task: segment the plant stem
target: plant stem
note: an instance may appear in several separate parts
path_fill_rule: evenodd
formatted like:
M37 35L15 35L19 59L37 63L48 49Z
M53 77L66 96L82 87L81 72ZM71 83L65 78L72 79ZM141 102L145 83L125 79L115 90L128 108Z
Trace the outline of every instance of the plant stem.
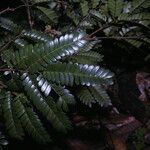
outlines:
M129 37L115 36L111 36L113 37L95 37L98 39L119 39L117 40L126 39L139 39L148 38L146 37L141 37L137 36Z
M12 12L16 11L16 10L26 6L27 5L21 5L15 8L9 8L9 7L1 11L0 10L0 15L7 12ZM28 5L31 6L33 5Z
M28 20L31 30L33 26L33 23L30 10L30 6L28 0L26 0L26 6L27 10Z
M99 28L95 31L89 35L88 34L88 38L90 38L96 34L96 33L100 32L109 27L110 27L110 24L106 24L106 25L100 28Z
M0 68L0 72L11 71L17 71L15 69L7 68L2 68L1 70Z
M0 10L0 15L6 12L10 11L14 11L14 8L9 8L9 7L5 9L1 11Z

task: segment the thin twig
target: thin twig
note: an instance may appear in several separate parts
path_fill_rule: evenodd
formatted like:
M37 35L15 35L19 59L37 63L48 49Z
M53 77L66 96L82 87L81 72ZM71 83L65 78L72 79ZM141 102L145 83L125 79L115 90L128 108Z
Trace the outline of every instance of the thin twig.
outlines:
M14 11L14 8L9 8L9 7L5 9L1 11L0 10L0 15L6 12L10 11Z
M21 5L15 8L9 8L9 7L1 11L0 10L0 15L7 12L12 12L16 11L16 10L26 6L27 5ZM28 5L31 6L33 5Z
M113 37L96 37L96 39L115 39L119 40L124 39L139 39L148 38L146 37L138 37L140 36L127 37L115 36L111 36Z
M11 71L17 71L15 69L7 68L2 68L1 70L0 68L0 72Z
M113 23L109 24L107 24L100 28L99 28L95 31L89 35L85 37L84 38L88 40L92 40L96 38L97 39L115 39L119 40L124 39L144 39L148 37L143 37L135 36L127 37L123 36L125 37L119 36L105 37L98 37L94 36L96 33L101 32L107 28L115 24Z
M33 23L30 10L30 6L28 0L26 0L26 6L27 10L28 20L31 30L33 26Z
M93 39L100 40L104 39L108 40L113 39L119 40L126 39L130 40L134 39L132 40L136 39L134 40L141 39L145 39L148 37L141 37L137 36L129 37L115 36L109 37L95 37L97 36L90 38L89 37L85 37L87 41L88 40L95 40Z
M100 32L109 27L110 27L110 24L106 24L106 25L98 29L89 35L87 36L90 38L96 34L96 33Z

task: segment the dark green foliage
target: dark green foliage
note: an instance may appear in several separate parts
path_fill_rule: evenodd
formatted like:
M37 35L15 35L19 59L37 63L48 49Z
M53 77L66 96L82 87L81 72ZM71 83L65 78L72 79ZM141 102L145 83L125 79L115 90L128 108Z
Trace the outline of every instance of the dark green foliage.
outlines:
M84 104L92 107L93 103L97 104L99 107L104 106L106 107L112 105L110 98L106 91L107 87L113 84L114 73L104 68L105 64L100 65L104 55L98 53L103 49L107 51L107 40L109 48L109 39L112 43L109 49L114 48L113 53L117 48L121 51L139 51L144 47L149 48L150 45L149 36L150 31L149 24L148 6L149 4L148 0L134 0L130 2L126 2L122 0L72 0L67 1L43 0L32 0L28 1L22 0L23 6L21 6L23 11L15 10L17 13L12 16L3 14L0 17L0 29L1 33L0 44L2 70L0 86L0 110L0 114L4 120L6 131L10 136L21 140L25 137L26 133L36 141L40 143L46 144L52 141L47 128L50 124L50 129L65 132L65 133L72 128L71 123L68 116L70 105L74 105L79 100ZM27 9L27 14L26 18L22 17ZM149 56L146 55L145 61L149 60ZM49 26L49 31L46 30L46 26ZM45 125L47 121L49 125Z
M47 120L51 122L54 128L55 128L61 131L66 131L67 128L70 127L70 123L67 119L62 122L61 123L61 118L55 114L55 110L56 112L58 111L57 106L56 106L52 103L46 101L50 101L48 100L47 100L42 96L40 92L34 84L30 77L26 74L23 74L22 76L23 84L27 93L29 96L32 102L35 106L43 115L44 116L48 119ZM62 111L58 112L61 113L61 112ZM65 122L66 124L63 123ZM63 118L65 118L64 116ZM62 114L63 116L63 113Z
M6 126L6 130L7 130L9 135L12 137L19 138L17 139L22 139L23 133L24 132L19 132L22 130L19 130L20 125L20 121L19 121L17 117L16 119L16 114L14 114L14 110L13 105L12 96L10 92L7 92L6 94L6 98L4 98L2 106L4 115L5 122Z
M100 86L97 86L93 87L85 87L81 90L78 93L77 91L77 95L81 101L90 107L92 107L92 103L96 103L96 102L100 104L102 106L106 106L111 105L109 96L108 95L104 89Z
M75 63L79 62L78 63L84 64L83 63L96 65L97 64L103 60L103 56L102 55L98 53L93 51L88 51L90 52L85 52L79 53L76 55L74 55L68 58L69 59L73 62Z
M75 100L74 96L70 93L70 91L63 86L58 86L55 84L51 84L51 85L53 89L58 95L59 97L57 103L58 106L63 108L63 110L68 111L68 105L73 104L75 104Z
M3 59L5 60L5 57L9 57L7 59L9 59L9 63L11 62L19 67L19 69L26 69L33 72L40 70L42 70L50 63L55 62L66 56L75 54L76 53L85 47L86 49L86 45L87 41L83 39L84 34L81 33L77 35L69 34L64 35L66 36L62 36L58 39L57 37L55 40L51 41L50 40L44 44L36 44L35 46L31 45L28 45L18 51L17 51L10 53L9 52L9 56L7 54L3 53ZM34 33L33 31L33 36L37 36Z
M0 26L7 30L11 31L12 32L15 34L17 34L21 32L22 30L22 28L16 24L15 24L10 20L6 18L0 17Z
M27 131L29 135L30 135L37 141L41 143L45 143L50 141L49 136L47 132L44 128L41 122L31 106L25 106L28 105L28 101L24 95L18 95L14 100L14 110L23 127L25 131Z
M65 113L62 111L69 111L69 104L75 104L75 99L69 90L63 86L85 85L90 87L94 86L93 89L97 89L96 85L107 85L112 84L113 73L98 66L98 62L100 62L102 57L100 54L90 50L97 42L96 40L92 41L87 40L85 32L81 31L77 31L76 33L66 34L58 38L53 39L49 36L41 32L33 30L29 31L22 30L21 33L21 38L15 39L16 49L9 49L2 52L2 59L10 68L16 70L12 72L14 80L12 79L6 84L10 91L6 94L7 96L2 104L4 114L4 118L6 123L6 128L10 136L15 138L22 139L24 136L24 129L30 136L31 134L32 138L41 143L46 143L50 141L47 131L44 128L40 119L34 109L40 112L44 118L48 120L53 127L57 130L65 132L71 128L71 124ZM104 94L102 89L99 89L100 99L96 95L92 102L96 102L102 106L106 103L106 105L110 103L108 96ZM55 97L51 97L51 89L55 92L58 97L57 101L55 101ZM8 28L4 27L15 32L14 28L10 28L11 27L16 26L11 22L12 25ZM14 91L19 92L15 97L10 94ZM36 43L31 44L28 39ZM85 103L86 99L82 98L83 103ZM17 85L21 87L17 90ZM95 66L89 64L97 64ZM25 94L19 94L20 92Z
M80 66L72 64L52 64L48 66L47 71L44 71L43 76L44 74L44 77L53 82L55 82L58 84L72 86L75 84L78 85L82 84L80 85L94 86L100 84L107 84L107 78L109 83L109 78L112 78L113 74L106 70L102 69L97 66L80 65ZM111 84L111 80L110 83L108 84ZM60 71L57 71L58 70Z
M56 13L55 12L55 11L48 9L44 7L37 6L37 10L38 8L43 14L38 18L40 19L48 23L48 22L52 22L57 23L57 19L58 17Z

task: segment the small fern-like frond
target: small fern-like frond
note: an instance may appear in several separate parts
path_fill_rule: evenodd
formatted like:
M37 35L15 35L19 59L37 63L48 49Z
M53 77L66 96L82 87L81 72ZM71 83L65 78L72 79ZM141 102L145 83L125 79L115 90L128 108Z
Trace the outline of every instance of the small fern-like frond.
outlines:
M67 59L72 60L70 61L74 63L87 64L97 64L103 60L103 55L102 55L98 53L93 51L88 51L90 52L77 53L77 54L70 57Z
M16 39L14 42L17 47L20 48L25 47L28 43L23 39Z
M104 84L110 85L113 84L113 79L114 73L110 71L107 69L102 68L98 66L83 64L77 64L80 68L80 69L88 74L92 75L93 76L98 77L106 81L102 82Z
M105 89L100 86L96 86L90 89L90 90L92 94L93 95L95 100L99 105L104 106L110 105L111 103L110 97L108 95Z
M121 13L123 9L123 1L121 0L108 0L108 9L113 17L118 17Z
M46 100L48 105L49 105L50 108L51 106L51 110L52 108L54 115L55 113L55 117L56 115L58 119L57 121L53 121L52 124L55 128L62 132L66 132L66 129L71 129L72 128L71 125L70 121L69 121L67 116L66 115L62 110L62 109L55 104L53 98L49 96ZM59 129L60 123L64 125L62 126L66 127L63 129L62 127L60 128Z
M64 87L60 86L55 85L57 84L52 84L52 87L53 89L59 97L57 102L58 106L60 106L63 110L68 111L68 105L71 104L75 104L75 99L73 95L71 94L69 90Z
M14 33L15 34L21 33L22 29L21 27L16 24L12 21L8 19L1 17L0 18L0 26L5 29Z
M38 85L41 90L41 92L43 92L46 97L50 94L51 90L51 84L47 83L49 82L45 80L42 76L43 75L39 75L36 79L38 81Z
M47 42L52 40L51 36L49 36L42 32L34 30L30 30L32 31L24 31L22 34L23 37L28 38L36 42Z
M80 90L82 91L77 92L77 96L82 102L90 107L92 106L92 103L97 103L102 106L107 106L111 104L110 98L109 97L105 90L100 86L97 86L93 87L85 87Z
M48 64L54 62L63 58L63 57L72 55L79 52L79 51L83 49L87 46L89 42L82 38L86 35L82 33L80 33L76 35L71 34L67 34L64 36L62 36L58 39L57 37L55 40L46 42L46 45L42 43L43 44L38 44L34 46L30 45L28 45L18 51L13 52L9 52L9 54L7 57L6 61L8 60L14 63L13 64L13 65L17 65L19 69L20 68L23 69L27 69L28 71L35 72L39 70L43 70L47 65ZM3 55L5 55L6 57L5 51Z
M68 109L68 105L70 104L74 104L75 102L74 96L71 94L69 90L64 87L63 87L59 85L59 86L55 84L51 84L42 77L42 75L40 75L35 79L38 81L38 85L43 93L44 93L45 96L48 96L50 93L52 88L59 97L57 102L58 106L61 106L59 107L63 108L63 110L67 111Z
M77 93L76 94L80 101L86 105L89 105L87 106L92 107L92 103L95 103L95 101L90 91L89 92L89 87L83 87L81 90L77 91Z
M112 73L108 70L106 70L97 66L96 67L91 65L92 66L86 65L88 64L84 65L68 64L64 64L58 63L56 64L50 64L47 68L47 70L43 72L43 76L48 80L52 82L54 82L62 85L66 85L73 86L74 84L78 85L82 84L80 85L94 86L100 84L112 84L112 79L113 73Z
M6 98L3 99L2 107L3 111L4 117L6 128L7 131L10 136L14 138L21 139L22 139L23 135L24 136L23 132L18 132L21 131L21 128L19 120L17 119L15 113L14 115L13 106L13 100L11 96L11 93L9 92L6 93Z
M143 18L142 14L138 13L140 14L135 14L129 15L131 14L124 14L124 13L120 15L118 19L120 21L131 21L138 22L142 20L143 20Z
M42 95L36 86L33 82L31 78L30 78L28 74L24 73L21 78L22 78L23 82L23 84L27 93L29 96L31 101L35 106L43 115L43 116L47 118L48 122L49 120L50 122L53 126L55 128L58 130L66 132L66 131L68 128L70 124L70 121L69 123L68 119L62 121L58 114L55 113L55 111L58 111L56 106L53 104L54 105L49 105L47 102L47 101ZM60 111L59 111L60 113L62 112ZM65 124L62 123L65 122Z
M57 19L58 17L55 11L49 9L44 7L38 6L37 5L37 9L39 9L45 16L46 17L50 20L49 21L53 23L53 22L56 23L57 23Z
M81 11L83 16L87 15L87 14L89 10L88 2L86 1L82 1L80 4Z
M48 134L44 128L41 122L36 114L30 106L26 107L24 104L27 100L25 96L24 95L21 95L17 96L14 100L14 108L17 116L21 122L23 127L24 127L24 128L28 133L28 134L32 136L33 138L34 139L40 143L46 143L50 141L49 135Z

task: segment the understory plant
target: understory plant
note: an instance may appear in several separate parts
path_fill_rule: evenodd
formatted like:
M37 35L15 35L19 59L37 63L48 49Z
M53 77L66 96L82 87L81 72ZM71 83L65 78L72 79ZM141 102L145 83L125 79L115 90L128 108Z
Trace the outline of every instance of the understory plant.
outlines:
M69 118L69 108L81 102L89 107L96 105L100 107L107 107L113 104L106 90L108 86L113 84L114 73L104 67L103 56L100 52L106 48L102 44L107 40L111 40L113 45L123 51L128 51L132 52L134 50L139 51L144 47L149 48L150 43L149 38L150 29L149 26L149 16L148 12L150 3L146 0L134 0L130 2L121 0L70 0L66 1L48 0L21 0L13 7L0 12L0 48L1 56L0 61L1 65L0 70L0 101L1 117L5 126L5 132L12 138L23 140L26 134L30 136L36 141L43 144L51 142L53 138L46 125L49 124L50 129L65 133L72 128L72 124ZM148 61L148 55L145 49L144 61Z

